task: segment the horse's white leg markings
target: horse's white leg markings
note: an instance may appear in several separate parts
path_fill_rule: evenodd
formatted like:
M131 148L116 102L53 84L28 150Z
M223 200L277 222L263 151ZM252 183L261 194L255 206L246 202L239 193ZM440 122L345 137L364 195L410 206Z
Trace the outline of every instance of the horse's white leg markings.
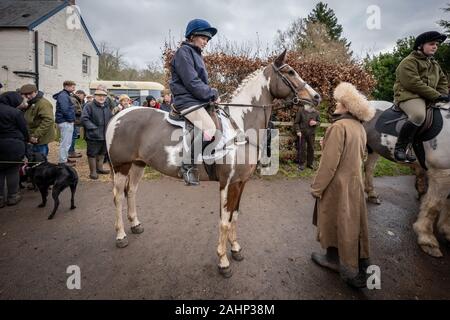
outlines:
M127 176L126 176L119 172L114 175L114 186L113 191L114 197L114 201L116 208L116 215L115 228L117 233L116 235L116 239L121 239L125 238L126 234L124 230L124 226L122 216L122 206L124 191L125 186L127 182Z
M230 163L231 167L230 173L228 177L227 182L223 190L221 190L221 209L221 217L219 225L219 243L217 251L219 258L219 267L223 268L229 266L229 261L226 254L226 250L228 235L231 225L229 221L231 212L227 211L226 206L228 194L228 188L231 180L235 172L235 153L230 152L232 159Z
M237 232L236 227L237 229L238 210L237 210L233 212L233 217L228 235L228 239L231 245L231 250L236 252L241 250L241 247L237 241Z
M145 167L138 166L134 164L132 164L128 177L127 205L128 205L127 212L128 219L131 223L131 226L134 227L140 224L140 223L137 217L136 202L136 194L138 187L138 185L143 175Z
M433 256L438 257L442 256L438 242L433 233L433 225L440 212L445 206L450 186L450 170L443 170L429 169L428 173L429 181L429 185L428 190L422 202L419 215L417 220L414 224L413 227L418 237L418 243L425 252Z

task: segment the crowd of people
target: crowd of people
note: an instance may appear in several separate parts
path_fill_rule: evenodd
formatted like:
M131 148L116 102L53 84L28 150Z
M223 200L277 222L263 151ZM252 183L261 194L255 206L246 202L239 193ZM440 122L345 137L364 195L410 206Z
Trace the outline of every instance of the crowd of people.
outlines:
M76 90L76 82L68 80L64 81L62 90L52 96L56 103L55 111L52 104L34 84L26 84L17 90L1 93L0 99L0 207L17 204L21 199L19 191L19 185L21 170L31 153L40 153L47 157L49 153L49 144L57 138L57 127L59 134L58 164L76 167L76 159L82 157L81 153L76 151L76 141L80 138L82 133L87 145L86 154L90 172L89 177L94 180L98 178L98 174L108 174L109 170L104 168L106 149L106 127L110 119L121 111L134 106L134 102L129 96L124 94L117 97L108 92L107 88L100 84L91 96L82 90ZM156 108L169 113L171 106L171 94L166 92L160 102L153 96L147 96L144 106Z

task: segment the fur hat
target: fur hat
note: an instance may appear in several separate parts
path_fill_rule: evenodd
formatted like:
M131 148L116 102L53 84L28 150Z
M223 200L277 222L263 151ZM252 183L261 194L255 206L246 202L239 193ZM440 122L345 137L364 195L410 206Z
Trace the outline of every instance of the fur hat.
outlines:
M343 104L347 108L350 113L361 121L367 122L373 118L375 114L375 109L370 106L366 97L357 90L355 86L350 83L345 82L341 82L335 89L333 95L335 100Z
M120 95L119 100L120 103L121 101L127 99L125 100L130 100L129 96L125 94L121 94L123 95Z

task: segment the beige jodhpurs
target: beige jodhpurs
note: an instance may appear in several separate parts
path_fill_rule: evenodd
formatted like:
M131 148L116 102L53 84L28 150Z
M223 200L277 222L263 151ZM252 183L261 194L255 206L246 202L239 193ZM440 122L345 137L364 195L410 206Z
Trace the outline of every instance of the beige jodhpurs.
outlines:
M209 139L213 139L212 138L215 134L216 130L216 126L215 124L208 113L204 108L200 108L184 116L196 127L202 130L204 134L206 134Z
M408 116L410 122L414 123L417 127L418 126L422 125L425 120L426 116L426 101L420 98L416 98L414 99L413 99L402 102L399 103L399 108L403 110Z

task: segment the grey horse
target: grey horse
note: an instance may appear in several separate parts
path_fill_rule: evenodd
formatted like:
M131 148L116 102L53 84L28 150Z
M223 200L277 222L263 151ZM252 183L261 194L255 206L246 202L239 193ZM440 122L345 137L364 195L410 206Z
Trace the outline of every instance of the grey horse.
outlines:
M174 141L173 136L177 128L166 121L167 113L155 109L137 107L124 110L111 120L107 127L106 138L113 174L114 186L113 191L116 210L116 246L125 247L128 243L122 218L122 196L127 196L127 212L133 234L143 232L143 227L137 216L135 195L146 164L166 175L177 178L182 160L180 154L183 148L183 141ZM229 113L235 124L245 133L254 130L259 130L267 128L273 106L274 99L288 99L305 104L318 105L321 99L319 94L303 81L296 71L286 63L286 50L274 62L258 70L244 80L232 96L229 106ZM220 213L218 254L219 258L219 272L226 277L231 276L230 264L226 254L227 240L231 246L232 258L238 261L243 259L237 237L236 225L241 197L245 185L257 167L256 163L242 163L237 161L237 153L244 147L246 154L253 154L256 149L256 155L261 156L259 148L261 138L257 137L256 142L237 146L228 154L226 163L216 164L216 174L220 189ZM210 178L203 166L199 166L200 181L206 181Z
M442 253L439 248L439 244L433 232L434 222L438 217L437 230L450 242L450 206L447 200L450 189L450 148L448 148L450 141L450 103L440 105L443 122L443 128L435 138L424 142L426 171L417 162L409 164L414 170L416 175L416 188L419 194L423 194L418 218L413 227L418 239L418 243L422 250L433 257L441 257ZM367 134L368 157L364 164L365 176L365 189L368 195L368 200L377 204L381 203L378 195L374 189L373 182L373 170L380 155L394 162L394 149L397 138L391 135L381 134L375 129L375 124L383 111L392 106L392 102L384 101L370 101L371 105L377 110L375 117L370 121L364 124Z

